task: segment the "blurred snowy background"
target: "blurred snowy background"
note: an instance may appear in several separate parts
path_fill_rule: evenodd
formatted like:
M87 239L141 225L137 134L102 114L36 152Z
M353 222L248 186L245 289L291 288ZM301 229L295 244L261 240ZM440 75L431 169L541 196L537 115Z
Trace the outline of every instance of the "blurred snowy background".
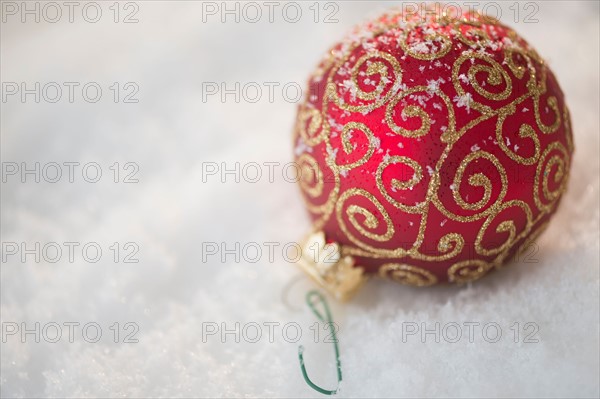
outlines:
M1 152L3 171L1 202L1 314L2 328L0 389L2 397L318 397L303 381L297 358L297 345L305 344L307 368L315 383L333 388L336 380L332 349L321 328L315 344L315 318L304 304L303 296L313 285L282 257L282 245L299 240L309 227L296 186L282 178L282 167L291 160L291 133L296 107L293 84L283 93L285 83L303 83L325 50L355 24L400 2L299 3L303 14L295 24L283 18L284 3L278 3L269 22L269 6L258 2L263 16L255 24L256 11L240 3L240 21L222 11L235 3L139 1L135 2L77 2L69 22L69 7L58 1L62 16L56 23L56 7L36 2L2 2L1 49ZM565 93L572 115L576 147L570 187L551 226L539 241L538 263L527 263L498 272L472 286L414 289L375 279L348 305L330 302L339 333L344 379L341 396L598 397L599 393L599 19L599 2L499 2L502 21L515 27L549 62ZM225 161L226 165L275 162L273 182L265 174L255 183L206 173ZM465 336L456 343L426 335L402 336L408 325L428 328L469 322L480 323L472 341ZM251 250L237 262L233 256L202 256L207 243L224 243L228 249L256 242L264 253L255 264ZM224 82L230 87L254 82L262 88L262 98L255 102L252 90L237 103L233 95L202 96ZM480 327L495 322L503 331L498 343L488 342ZM39 163L40 183L34 172L21 176L23 165L31 170ZM278 243L270 260L266 243ZM54 104L56 86L62 87L62 97ZM61 166L62 177L55 184L56 164ZM69 161L74 169L73 182L69 182ZM265 82L274 82L273 99ZM22 82L31 93L22 98ZM285 16L294 20L295 5ZM523 23L531 14L539 22ZM526 342L529 334L539 342Z

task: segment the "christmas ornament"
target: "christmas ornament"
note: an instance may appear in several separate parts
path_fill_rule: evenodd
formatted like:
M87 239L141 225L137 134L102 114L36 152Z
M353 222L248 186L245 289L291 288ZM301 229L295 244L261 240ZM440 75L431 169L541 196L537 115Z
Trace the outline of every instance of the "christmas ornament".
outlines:
M542 59L526 41L497 20L474 12L451 16L436 11L420 15L391 12L352 31L346 39L333 47L309 79L305 101L299 107L294 133L295 159L301 173L300 187L313 223L313 230L304 243L300 265L323 286L342 299L352 294L369 275L378 275L412 286L428 286L442 282L463 283L473 281L502 265L531 244L546 227L567 185L573 145L568 110L556 79Z

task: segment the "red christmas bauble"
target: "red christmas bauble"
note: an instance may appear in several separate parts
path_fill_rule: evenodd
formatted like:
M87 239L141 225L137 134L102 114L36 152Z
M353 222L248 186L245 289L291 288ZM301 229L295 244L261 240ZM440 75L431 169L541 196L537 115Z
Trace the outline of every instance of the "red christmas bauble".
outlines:
M548 223L566 187L573 148L568 109L554 75L532 47L513 30L494 19L473 13L453 17L431 13L409 16L391 12L354 30L346 39L332 48L309 79L306 99L299 107L294 133L295 159L301 170L300 186L316 232L321 234L320 240L337 245L336 263L340 258L367 274L378 274L409 285L426 286L441 282L469 282L500 266L532 242ZM344 276L326 276L328 267L316 271L317 278L343 285Z

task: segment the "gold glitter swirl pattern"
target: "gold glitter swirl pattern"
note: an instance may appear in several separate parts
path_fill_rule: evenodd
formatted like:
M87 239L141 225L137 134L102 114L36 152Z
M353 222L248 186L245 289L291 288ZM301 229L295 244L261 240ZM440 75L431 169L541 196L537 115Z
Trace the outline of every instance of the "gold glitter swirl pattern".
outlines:
M395 258L399 258L407 256L413 259L423 261L443 261L451 259L455 257L463 251L464 247L464 239L459 233L448 233L439 240L437 248L441 255L432 255L424 254L419 251L419 246L423 243L422 239L418 239L410 249L398 248L389 250L373 248L363 243L356 243L362 248L357 248L350 246L343 247L342 251L344 255L361 256L376 259ZM425 237L420 232L419 237Z
M352 112L367 112L377 108L384 104L399 90L402 79L402 74L400 66L396 58L387 53L378 51L373 51L364 55L357 60L351 71L351 79L344 81L343 87L350 95L352 101L363 100L357 104L348 103L344 100L343 95L339 94L337 85L331 82L327 86L327 90L326 97L330 98L338 107L344 110ZM359 82L359 76L361 73L364 65L368 65L365 73L370 82L378 76L379 80L374 90L368 91L364 90L365 82ZM386 87L390 88L386 92Z
M465 283L474 281L482 277L492 268L491 264L479 259L470 259L453 264L448 271L448 277L450 282L459 283Z
M559 142L553 142L543 153L537 166L534 182L534 201L539 210L543 212L549 212L564 191L568 180L569 155L564 146ZM551 181L559 187L553 190L549 187ZM543 194L540 197L540 186L541 185Z
M483 42L489 42L490 40L489 36L485 30L477 28L472 28L465 31L461 29L457 29L459 39L469 47L474 47L479 45Z
M422 40L417 37L415 29L406 30L399 40L400 46L405 53L416 59L429 61L444 57L452 49L452 40L446 36L437 32L427 33L423 35Z
M350 122L344 126L341 134L342 146L343 150L346 154L350 154L354 151L355 147L351 144L350 140L352 132L357 131L362 132L366 137L369 143L373 141L375 137L370 129L365 124L356 122ZM364 164L371 157L374 152L374 146L370 145L367 148L367 152L358 160L352 163L344 165L335 163L335 159L329 159L332 169L336 169L341 171L345 170L349 170Z
M361 241L355 238L345 225L344 216L346 216L353 227L365 237L375 241L382 242L389 241L395 232L394 226L389 216L377 198L367 191L362 189L354 188L346 191L339 197L336 208L338 223L346 235L356 244L360 246L364 245ZM363 206L352 204L347 207L345 212L342 212L346 201L350 198L356 196L368 200L377 210L381 216L386 226L386 230L384 234L379 234L371 232L379 227L379 218ZM361 215L363 219L365 228L361 222L357 219L357 215Z
M300 186L304 192L312 198L316 198L322 195L324 181L322 172L316 160L311 156L304 152L298 159L298 163L300 170Z
M525 165L532 165L536 163L540 155L540 141L534 129L529 124L522 124L519 129L519 137L525 139L529 139L533 142L534 154L529 157L524 157L514 152L507 144L507 142L503 136L503 127L505 119L510 115L514 114L516 108L512 107L508 107L504 111L500 113L496 127L496 140L503 151L513 160L518 163Z
M418 213L422 211L426 202L424 201L416 205L409 205L400 203L393 198L385 187L382 179L383 171L390 165L401 164L410 168L413 172L412 176L408 179L405 180L391 179L391 187L395 190L412 190L423 178L423 174L422 167L415 161L409 157L401 156L394 156L380 163L376 173L376 183L379 190L390 203L396 207L408 213Z
M303 105L299 108L298 121L298 127L300 135L306 145L314 146L322 142L329 132L328 125L324 121L320 111L314 108Z
M567 144L569 152L573 153L574 147L573 140L573 136L571 123L569 111L565 103L563 110L563 116L565 132Z
M518 241L529 232L532 222L532 213L529 207L525 202L517 200L513 200L505 203L500 207L498 212L487 218L479 232L475 244L475 248L478 254L488 256L497 255L510 249L516 241ZM526 216L527 223L524 229L518 234L514 221L510 220L502 221L496 228L496 233L500 234L504 233L508 233L508 238L500 245L496 248L491 249L487 248L483 248L482 243L485 234L492 222L505 210L512 207L517 207L521 209Z
M480 150L472 152L463 159L456 172L453 183L452 194L455 201L462 209L469 211L480 211L479 213L468 216L459 215L451 212L445 207L438 196L433 197L432 200L438 210L451 219L466 222L471 222L498 212L500 206L508 190L508 179L506 171L495 155L484 151ZM469 184L474 187L479 187L483 189L483 195L481 199L475 202L467 202L460 193L466 170L471 163L480 161L481 160L487 160L494 166L500 178L501 189L497 197L490 206L484 209L491 201L493 187L491 178L480 172L472 175L467 180ZM437 174L435 177L436 192L439 183Z
M464 240L463 236L457 233L448 233L441 238L438 243L437 248L442 255L435 255L435 256L423 254L413 250L411 255L414 259L430 261L443 261L451 259L455 257L463 251L464 245Z
M388 263L381 266L379 273L381 277L388 278L401 284L418 287L424 287L436 284L438 280L436 276L427 270L406 264Z
M387 124L393 132L399 135L410 138L416 138L424 136L428 134L432 123L430 115L421 107L414 105L406 104L406 97L411 97L415 93L422 92L428 94L429 99L434 98L434 94L442 100L448 113L448 119L449 125L443 134L442 141L448 141L455 133L455 119L451 101L446 94L438 90L434 93L428 93L428 87L424 86L418 86L403 91L393 98L388 104L386 108L385 120ZM399 102L405 104L402 110L401 115L403 119L415 117L420 119L421 123L419 128L413 131L403 128L397 125L394 119L394 112Z
M561 121L560 113L556 97L550 96L547 100L547 107L553 111L554 117L554 122L550 125L545 125L541 119L540 110L540 96L536 95L534 98L534 107L536 123L541 131L546 134L550 134L555 133L558 129L560 125Z
M320 228L329 216L333 209L340 186L339 176L337 174L333 175L334 179L334 187L328 195L327 199L324 203L320 204L315 203L315 200L323 195L323 191L325 180L325 176L319 164L316 159L307 153L302 153L297 159L296 163L300 174L299 183L301 190L306 194L305 203L309 211L314 214L322 216L319 220L315 222L315 228Z
M468 83L473 89L477 93L488 100L497 101L507 100L512 92L512 81L505 69L495 60L487 55L472 51L468 51L459 56L453 65L452 74L452 79L455 89L459 96L465 99L468 103L470 107L484 113L489 113L493 110L488 106L474 100L471 92L466 92L464 88L464 79L461 79L462 74L460 73L462 65L466 62L471 65L467 72ZM498 92L485 89L487 85L503 87L502 91ZM487 77L485 81L486 86L479 83L478 74L485 74ZM475 63L475 60L480 60L486 64Z
M515 56L523 57L522 52L518 51L513 48L508 48L504 50L505 58L505 62L514 76L518 78L519 80L523 78L527 69L522 65L518 65L515 62Z

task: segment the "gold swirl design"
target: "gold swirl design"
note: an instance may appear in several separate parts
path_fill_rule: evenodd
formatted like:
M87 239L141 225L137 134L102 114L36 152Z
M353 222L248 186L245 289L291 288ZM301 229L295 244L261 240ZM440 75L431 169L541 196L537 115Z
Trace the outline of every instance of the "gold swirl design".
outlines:
M325 97L330 99L341 109L352 112L367 112L377 108L388 101L400 88L402 77L401 67L396 58L387 53L377 51L373 51L364 55L357 60L351 71L351 78L349 84L354 91L351 94L361 100L366 101L373 101L370 103L355 105L346 103L343 98L339 96L336 83L328 82ZM361 68L365 64L367 64L366 74L370 77L376 75L380 76L379 82L374 90L369 92L362 90L358 78ZM391 80L388 78L389 70L388 66L382 61L376 61L376 59L382 59L388 62L391 66L393 76ZM384 96L384 90L391 82L391 87Z
M391 184L392 188L400 190L406 190L414 188L422 180L423 176L422 168L417 162L410 158L403 156L394 156L381 162L376 172L376 183L379 190L390 203L396 207L408 213L417 213L421 212L426 202L422 202L416 205L412 206L400 203L390 196L384 185L382 177L383 172L389 165L398 164L402 164L411 168L414 172L412 177L408 180L391 179Z
M526 70L524 67L515 63L514 58L515 55L519 55L524 57L523 53L514 48L506 48L504 51L505 58L505 62L515 77L521 79L524 77Z
M300 168L300 177L299 181L301 189L311 197L316 198L322 195L323 187L324 183L323 174L317 162L313 157L306 153L302 153L297 162Z
M366 137L368 142L370 143L376 138L372 132L365 124L356 122L348 122L343 128L341 135L342 148L346 154L350 154L355 150L350 141L351 133L353 131L361 131ZM366 153L358 160L350 164L342 165L335 163L333 159L330 159L332 169L343 170L349 170L364 164L371 157L375 150L374 145L369 145Z
M570 114L566 104L565 104L563 108L563 116L565 132L566 137L567 145L569 152L573 152L574 148L573 139L573 135L571 123Z
M431 61L445 56L452 49L452 41L446 36L436 32L424 34L421 40L415 43L408 44L408 39L416 33L416 29L409 29L403 33L399 40L400 46L405 53L411 57L420 60ZM438 51L430 51L433 43L439 43L439 49L434 49ZM426 48L427 52L424 51Z
M462 252L464 248L464 240L463 236L457 233L452 233L452 232L443 236L438 243L437 250L443 255L437 255L435 256L423 254L415 250L411 250L411 255L414 259L430 261L444 261L453 258Z
M296 161L301 173L299 183L301 190L305 193L308 198L304 197L304 201L308 210L313 214L317 216L321 215L319 219L315 222L315 228L320 229L329 216L333 209L337 195L339 191L340 185L339 175L334 173L333 178L334 187L329 193L326 201L321 204L315 204L307 198L316 199L323 195L324 184L326 179L324 174L315 158L305 152L300 155Z
M563 145L559 142L552 142L546 149L540 158L536 170L536 174L534 180L534 201L539 210L543 212L549 212L565 189L568 180L569 164L569 156L567 151ZM549 185L551 171L555 165L557 170L554 176L554 183L560 185L556 190L550 190ZM543 198L546 202L545 204L540 196L540 183L542 187ZM550 153L554 151L560 153L562 156L555 154L549 157ZM547 162L544 167L544 162L547 158Z
M489 36L485 30L477 28L473 28L469 29L464 32L459 27L456 31L458 32L458 37L462 42L471 47L481 45L490 41Z
M386 232L383 234L378 234L367 230L367 229L374 230L379 226L379 220L374 214L365 208L354 204L347 207L346 214L352 226L364 236L374 241L383 242L389 241L395 232L394 226L389 216L381 204L372 194L365 190L356 188L352 188L344 192L337 201L336 208L336 212L338 223L346 235L356 244L360 246L364 244L354 237L345 224L343 216L343 206L347 199L354 196L359 196L365 198L375 206L384 219L386 226ZM367 227L366 230L356 218L356 214L364 217L364 225Z
M496 101L506 100L512 92L512 81L508 74L497 61L487 55L476 52L469 51L464 53L458 57L453 66L452 75L452 79L455 89L459 96L468 96L461 84L461 80L459 77L461 68L465 61L478 59L490 65L478 64L474 64L468 69L467 74L470 83L476 93L489 100ZM501 92L497 93L486 90L477 79L478 73L487 73L486 83L495 86L499 86L504 84L504 88ZM470 98L469 101L472 108L484 113L493 113L492 109L488 106L480 103Z
M503 131L503 125L507 117L515 113L515 107L509 107L499 114L498 121L496 125L496 139L498 144L508 157L517 162L524 165L531 165L536 163L540 155L540 142L534 129L529 124L522 124L519 130L519 137L524 139L528 138L533 141L534 150L534 154L527 158L517 154L513 150L509 148L505 141L502 133Z
M406 264L392 263L383 264L379 269L379 275L382 277L387 278L402 284L411 286L422 287L430 286L436 284L438 280L436 276L430 272L424 269Z
M403 248L389 249L377 249L360 242L356 243L361 248L357 248L350 246L345 246L342 250L343 254L347 255L367 257L376 259L391 258L399 258L407 256L413 259L425 261L443 261L453 258L462 252L464 248L464 239L459 233L449 233L442 237L438 243L437 249L443 255L429 255L421 253L419 249L423 242L424 235L420 233L412 248L407 250Z
M546 93L547 89L547 68L544 64L543 60L532 48L526 51L522 50L517 50L527 61L531 74L530 80L528 81L527 86L530 93L534 96L540 95Z
M488 256L497 255L504 252L508 252L513 245L522 238L529 233L532 222L532 213L529 207L525 202L518 200L513 200L502 204L496 213L487 218L483 225L478 233L475 243L475 248L477 253L484 256ZM493 220L501 213L505 210L512 207L520 207L525 214L527 222L525 227L518 235L514 221L508 220L499 223L495 230L498 234L508 233L508 237L504 243L493 249L489 249L483 248L482 243L483 239Z
M298 119L298 128L303 141L307 146L314 146L322 142L329 133L329 125L324 121L320 111L314 108L303 105L299 108Z
M453 183L454 186L453 195L455 201L462 209L474 211L478 211L482 209L491 201L492 189L492 183L489 177L481 173L477 173L468 177L468 182L471 186L484 188L484 193L482 197L479 201L472 203L466 202L460 193L460 190L465 172L470 163L481 159L485 159L492 163L497 170L500 176L501 190L497 198L492 205L478 214L467 217L459 216L451 213L444 208L440 201L436 198L434 202L440 211L450 218L461 221L474 221L490 214L496 212L507 192L508 186L508 179L504 168L495 156L485 151L480 150L472 152L463 159L456 172Z
M551 109L554 115L554 120L552 124L546 125L541 119L541 109L540 104L541 98L547 91L547 68L544 63L535 50L531 49L529 51L521 53L527 60L531 70L533 71L531 78L527 86L532 96L534 105L534 114L537 125L543 134L551 134L556 132L560 126L561 122L561 114L558 106L558 102L556 96L549 96L545 104ZM533 62L540 64L539 82L537 79Z
M421 137L429 133L431 126L431 119L429 114L421 107L414 105L406 105L402 110L402 115L404 118L411 117L418 117L421 121L421 125L419 129L412 131L399 126L396 123L393 116L395 108L400 101L404 102L406 97L412 95L417 92L427 92L428 86L417 86L403 91L393 98L386 107L385 120L387 124L393 132L404 137L411 138L416 138ZM441 98L445 105L448 112L448 126L441 138L443 142L450 141L456 135L455 128L455 118L452 103L448 96L439 90L434 93L428 93L432 98L434 94Z
M514 30L508 30L508 37L510 40L510 44L504 47L504 62L512 73L519 80L523 78L527 69L530 73L530 79L528 84L530 91L538 88L545 92L546 69L543 67L544 61L535 50L536 49L531 48L525 43L523 43ZM515 62L515 56L521 57L526 65L517 65ZM539 85L536 81L537 75L537 69L535 63L541 67L539 76L540 80Z
M448 270L448 278L450 282L459 283L465 283L474 281L484 276L493 266L489 263L482 260L474 259L454 263Z
M560 112L558 107L558 103L556 97L550 96L547 100L547 104L549 108L553 111L554 115L554 122L550 125L545 125L541 119L540 110L540 95L534 95L534 110L536 122L540 130L545 134L551 134L556 132L560 126L561 120Z

